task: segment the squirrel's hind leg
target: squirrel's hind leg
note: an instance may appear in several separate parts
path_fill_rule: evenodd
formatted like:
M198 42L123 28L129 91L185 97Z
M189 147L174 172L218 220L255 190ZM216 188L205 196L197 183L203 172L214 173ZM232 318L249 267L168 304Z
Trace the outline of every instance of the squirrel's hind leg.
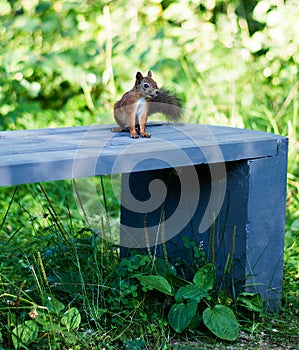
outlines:
M114 108L114 118L118 125L118 127L115 127L111 128L111 131L114 132L120 132L126 129L126 114L123 108L119 106L120 101L119 101L115 103Z
M124 127L115 127L111 128L111 131L114 132L120 132L124 130L126 128Z

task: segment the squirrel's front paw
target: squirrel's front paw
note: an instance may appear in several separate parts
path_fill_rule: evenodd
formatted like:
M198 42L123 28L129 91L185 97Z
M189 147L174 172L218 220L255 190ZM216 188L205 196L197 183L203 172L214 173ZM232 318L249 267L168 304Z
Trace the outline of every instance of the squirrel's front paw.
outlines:
M138 138L139 138L139 137L136 131L134 130L133 132L132 130L130 134L131 138L136 138L134 139Z
M141 136L146 138L150 138L151 136L151 134L145 133L141 133Z

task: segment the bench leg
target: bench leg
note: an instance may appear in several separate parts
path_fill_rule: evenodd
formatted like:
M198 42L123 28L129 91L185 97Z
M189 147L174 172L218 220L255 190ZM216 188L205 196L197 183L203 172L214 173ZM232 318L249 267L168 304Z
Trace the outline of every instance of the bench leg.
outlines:
M159 192L159 196L165 189L167 193L165 200L153 211L130 210L125 204L121 206L121 235L122 257L128 253L127 248L139 248L147 252L150 245L153 254L164 256L166 247L168 258L174 260L179 257L192 264L183 242L186 235L191 241L203 246L209 258L217 266L218 287L233 290L237 293L241 291L256 292L261 294L265 303L265 309L274 310L279 307L282 288L286 187L287 143L283 142L278 145L278 156L227 163L227 182L225 198L222 204L222 208L213 225L205 232L198 232L211 192L211 183L208 166L202 165L196 167L198 183L188 182L189 177L194 182L194 176L190 172L192 167L181 168L180 179L173 169L166 169L126 174L122 176L122 202L126 204L131 195L140 201L148 201L151 197L148 184L155 180L163 181L165 185ZM167 219L175 214L181 198L181 188L180 182L181 178L186 178L184 190L188 199L180 209L177 225L181 225L179 232L175 232L176 227L169 225Z
M274 157L262 158L248 161L249 173L249 185L247 214L246 233L247 244L246 253L246 291L257 291L263 296L266 309L273 310L279 308L281 298L283 275L284 240L285 224L286 188L287 156L287 143L284 141L278 144L278 155Z

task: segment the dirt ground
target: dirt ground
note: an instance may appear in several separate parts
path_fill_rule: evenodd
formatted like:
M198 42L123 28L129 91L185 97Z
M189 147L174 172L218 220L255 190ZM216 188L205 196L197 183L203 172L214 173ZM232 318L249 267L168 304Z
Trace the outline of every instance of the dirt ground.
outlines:
M178 343L173 343L172 350L196 350L194 349L202 350L253 350L299 350L299 317L293 317L288 324L287 322L285 328L272 328L272 332L255 332L252 334L242 331L241 331L237 340L233 343L216 340L214 342L210 339L200 339L182 344L182 342Z

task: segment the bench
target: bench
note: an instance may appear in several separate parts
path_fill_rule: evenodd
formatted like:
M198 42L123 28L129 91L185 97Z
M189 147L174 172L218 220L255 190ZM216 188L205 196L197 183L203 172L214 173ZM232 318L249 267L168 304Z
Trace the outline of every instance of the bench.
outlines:
M282 289L286 192L287 138L259 131L216 126L184 124L177 125L152 123L147 128L152 135L151 139L131 139L127 132L111 133L109 125L102 125L49 129L9 131L0 132L0 187L29 183L90 177L98 175L121 174L121 209L120 244L124 251L128 248L142 249L151 246L157 255L167 254L170 258L185 257L184 237L201 246L206 252L210 260L216 264L219 289L225 284L236 292L257 292L262 295L266 308L273 310L279 307Z

